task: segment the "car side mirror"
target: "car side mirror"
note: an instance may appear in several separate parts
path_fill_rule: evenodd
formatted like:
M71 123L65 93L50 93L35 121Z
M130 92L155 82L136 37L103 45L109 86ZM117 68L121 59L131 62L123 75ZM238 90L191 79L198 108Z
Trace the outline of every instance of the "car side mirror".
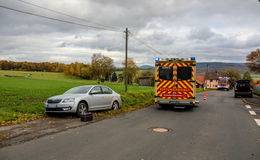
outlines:
M101 92L97 91L93 90L95 91L92 91L88 94L92 95L95 94L99 94Z

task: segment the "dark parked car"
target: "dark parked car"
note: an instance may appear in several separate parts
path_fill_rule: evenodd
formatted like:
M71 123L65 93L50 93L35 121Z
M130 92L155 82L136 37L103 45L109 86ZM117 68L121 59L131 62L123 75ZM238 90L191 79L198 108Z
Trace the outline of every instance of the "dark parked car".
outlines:
M236 83L234 89L234 96L235 98L239 96L241 97L245 96L249 97L253 97L253 95L252 90L253 90L251 85L250 84L250 80L240 80L236 81Z

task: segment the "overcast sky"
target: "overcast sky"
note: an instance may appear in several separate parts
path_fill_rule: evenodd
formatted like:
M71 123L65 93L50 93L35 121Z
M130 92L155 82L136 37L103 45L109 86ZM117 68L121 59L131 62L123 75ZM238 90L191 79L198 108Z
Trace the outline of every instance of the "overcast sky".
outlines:
M245 62L246 55L260 46L260 2L256 0L160 0L43 0L23 0L31 3L57 11L63 12L69 15L85 19L86 21L74 19L45 10L23 3L18 0L0 0L0 5L50 17L82 24L96 26L100 24L110 27L115 27L118 32L107 31L78 26L32 16L0 8L0 59L4 60L21 61L46 62L45 61L66 63L77 62L89 63L93 53L101 53L106 56L113 58L116 66L120 66L124 58L124 48L125 42L123 30L128 27L130 31L136 38L141 40L160 52L156 53L131 37L129 37L129 57L133 57L139 66L144 64L153 65L154 57L196 57L199 62Z

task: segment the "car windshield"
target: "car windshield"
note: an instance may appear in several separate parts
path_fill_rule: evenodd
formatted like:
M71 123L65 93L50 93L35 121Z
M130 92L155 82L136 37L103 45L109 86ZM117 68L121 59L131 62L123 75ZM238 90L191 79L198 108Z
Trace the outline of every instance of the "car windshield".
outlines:
M248 83L238 83L237 86L240 87L250 87L250 84Z
M84 94L88 92L91 88L93 86L82 86L80 87L76 87L69 90L64 93L65 94Z
M219 82L222 83L228 83L228 80L226 79L219 79Z

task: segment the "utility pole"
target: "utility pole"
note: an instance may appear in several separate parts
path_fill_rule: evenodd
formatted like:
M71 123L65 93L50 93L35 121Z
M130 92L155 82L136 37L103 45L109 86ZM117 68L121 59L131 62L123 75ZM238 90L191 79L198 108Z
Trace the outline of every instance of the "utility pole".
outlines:
M127 68L128 58L128 28L126 28L125 32L126 36L125 47L125 71L124 78L125 88L125 92L127 92L128 78Z

